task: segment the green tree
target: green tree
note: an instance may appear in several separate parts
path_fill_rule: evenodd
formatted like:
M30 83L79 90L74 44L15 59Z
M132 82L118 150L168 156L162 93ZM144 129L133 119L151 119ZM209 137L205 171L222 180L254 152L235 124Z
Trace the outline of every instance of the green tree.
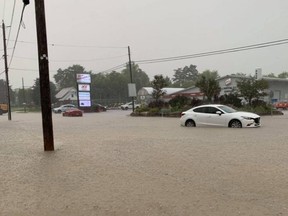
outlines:
M8 103L7 96L7 88L6 81L5 81L2 79L0 79L0 103Z
M173 71L175 72L172 79L174 83L173 82L173 86L178 87L190 87L195 84L199 75L198 72L198 70L196 68L197 66L191 64L190 66L186 66L183 68L179 68Z
M237 82L237 87L239 91L241 96L242 96L248 101L249 105L252 105L252 101L253 99L257 99L257 100L261 97L265 96L268 94L264 91L269 88L269 85L267 81L262 79L260 80L256 80L256 78L251 76L249 77L242 78L238 81Z
M288 78L288 72L283 72L279 74L278 77L279 78Z
M2 79L0 79L0 103L8 103L8 98L6 81ZM11 86L9 86L10 102L11 104L15 103L15 93L11 88Z
M34 103L36 106L40 106L41 105L40 90L40 82L39 78L37 78L34 83L34 84L32 88L32 99ZM51 99L51 103L55 103L56 101L55 94L56 96L56 87L54 83L52 82L50 82L50 91Z
M128 95L128 83L131 83L130 71L128 63L126 66L120 73L115 71L106 74L100 73L96 74L92 74L91 93L92 100L97 101L100 103L105 103L105 101L109 101L112 103L126 102L132 99ZM136 85L137 92L140 88L149 86L151 85L148 76L144 71L140 69L138 65L132 62L132 80Z
M133 62L131 63L132 75L132 83L135 83L136 85L136 91L137 91L143 87L147 87L150 86L150 81L148 76L140 67L139 69L139 65ZM127 62L126 67L126 68L121 71L122 75L123 75L126 81L126 82L127 96L128 94L128 83L131 83L131 77L129 65Z
M174 108L178 108L176 109L182 108L186 105L187 105L189 101L191 101L188 97L180 95L177 95L177 96L173 98L169 101L169 105Z
M213 71L207 70L203 72L202 72L199 77L195 85L195 86L199 88L201 92L202 92L209 102L211 102L213 97L215 97L219 95L221 89L217 80L215 79L219 78L218 72L217 71Z
M166 92L162 89L167 86L168 86L167 82L163 76L164 75L156 75L155 74L154 79L151 83L151 84L153 88L152 97L155 99L156 103L162 99L160 98L166 94Z
M33 103L32 96L32 88L27 88L25 89L19 89L18 93L17 94L18 101L18 105L21 106L25 103L27 105L31 105Z
M74 65L62 70L61 68L57 70L57 72L54 76L54 77L58 90L69 87L73 87L77 88L76 75L76 74L81 73L87 73L91 74L91 71L87 72L81 65Z
M164 78L167 85L168 86L172 86L172 82L170 78L167 76L165 77Z

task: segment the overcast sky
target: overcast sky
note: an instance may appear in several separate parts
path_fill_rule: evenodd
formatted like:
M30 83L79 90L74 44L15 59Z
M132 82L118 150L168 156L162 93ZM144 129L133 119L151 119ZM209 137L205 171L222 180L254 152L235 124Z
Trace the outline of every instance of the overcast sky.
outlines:
M64 69L75 64L80 64L88 71L98 73L122 64L128 61L127 47L130 46L132 61L179 56L232 48L284 39L288 39L288 0L165 0L45 0L45 7L49 56L50 79L54 82L53 76L59 68ZM159 74L173 78L174 70L191 64L196 65L199 72L206 70L217 70L220 76L236 73L254 74L255 68L262 68L262 74L274 73L276 75L284 71L288 71L288 44L259 49L176 61L148 64L139 64L140 68L145 71L152 81L154 75ZM25 9L23 21L15 51L9 70L10 83L14 89L22 86L22 76L26 87L32 86L39 75L38 71L35 11L34 1L30 0L30 4ZM10 35L8 43L8 63L10 61L23 4L21 0L17 0L11 28L6 28L6 38ZM0 16L8 27L11 23L14 0L0 0ZM3 56L3 37L1 28L0 39L0 51ZM4 71L4 60L0 59L0 73ZM0 79L5 79L5 74L1 73Z

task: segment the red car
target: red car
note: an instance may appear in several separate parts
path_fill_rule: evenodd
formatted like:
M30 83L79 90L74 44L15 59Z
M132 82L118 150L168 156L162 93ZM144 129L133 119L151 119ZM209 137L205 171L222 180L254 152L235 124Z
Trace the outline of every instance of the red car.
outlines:
M69 109L62 113L64 114L61 115L65 116L76 117L82 117L83 115L83 111L77 108L71 108Z
M288 102L282 101L284 102L276 102L274 105L274 107L278 109L278 108L282 109L280 108L285 109L287 109L288 107Z

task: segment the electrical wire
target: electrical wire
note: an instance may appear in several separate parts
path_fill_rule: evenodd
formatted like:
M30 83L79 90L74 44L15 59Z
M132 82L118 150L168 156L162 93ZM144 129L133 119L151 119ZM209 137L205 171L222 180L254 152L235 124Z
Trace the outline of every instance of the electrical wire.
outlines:
M144 60L138 60L134 61L135 63L140 64L148 64L164 62L171 61L183 60L186 59L203 57L207 56L216 55L234 52L238 52L247 50L263 48L273 46L279 45L286 44L288 43L288 39L284 39L280 40L262 43L251 45L244 46L240 47L236 47L232 48L219 50L207 52L198 53L194 54L178 56L163 58L152 59Z
M9 64L8 68L9 67L10 67L11 64L13 59L15 50L17 44L18 36L19 38L20 29L23 18L24 12L26 5L27 4L23 4L23 6L22 10L19 24L17 33L13 49L11 57Z
M121 55L119 56L110 57L104 58L100 58L90 59L74 60L56 60L50 59L49 62L87 62L96 61L107 60L114 59L122 57L126 56L125 57L128 55ZM25 59L37 61L39 60L35 58L20 57L14 56L14 58Z
M69 59L71 60L56 60L50 59L49 62L88 62L99 61L108 60L124 57L128 56L126 55L119 55L121 56L116 56L104 58L87 59L75 60ZM31 60L36 61L38 61L38 59L34 58L30 58L24 57L14 56L14 58L23 59Z
M53 62L85 62L98 61L107 60L119 58L126 56L128 55L119 55L121 56L116 56L107 58L103 58L89 59L83 60L85 59L81 60L50 60Z
M91 45L93 46L89 45L77 45L61 44L56 44L52 43L54 44L48 44L52 46L67 47L73 47L78 48L80 47L85 48L89 48L93 47L94 48L109 49L125 49L123 48L127 49L127 47L123 47L111 46L99 46Z
M123 63L123 64L118 65L112 68L105 70L104 70L98 73L104 73L115 70L122 68L123 68L125 67L127 63ZM39 69L31 69L15 68L10 68L10 70L26 71L39 71ZM57 70L56 70L50 70L48 71L57 72Z
M207 52L198 53L194 54L186 55L171 57L154 59L146 60L142 60L134 61L135 63L140 64L148 64L165 62L170 61L174 61L186 59L203 57L207 56L224 54L228 53L237 52L255 49L263 48L273 46L286 44L288 43L288 39L283 39L281 40L273 41L244 46L225 49ZM127 63L122 64L109 69L108 69L97 73L105 73L120 69L125 67ZM12 68L15 70L37 71L39 70L31 69L22 69Z
M105 73L112 72L112 71L120 69L125 67L127 63L124 63L122 64L109 69L99 72L97 73Z
M105 73L112 72L112 71L120 69L125 67L127 63L123 63L123 64L115 66L115 67L99 72L96 73ZM23 71L40 71L37 69L31 69L15 68L10 68L10 70ZM57 72L57 70L48 70L51 72ZM0 73L0 75L5 72L6 71L4 71Z
M7 43L7 47L9 44L10 36L13 22L14 18L15 9L16 1L17 0L14 0L14 2L13 6L11 19L10 24L10 28L8 34Z
M127 47L117 46L105 46L89 45L80 45L64 44L49 43L46 45L54 47L62 47L79 48L91 48L108 49L127 49ZM35 44L36 44L36 42L26 41L18 41L18 43ZM12 39L11 41L13 41Z

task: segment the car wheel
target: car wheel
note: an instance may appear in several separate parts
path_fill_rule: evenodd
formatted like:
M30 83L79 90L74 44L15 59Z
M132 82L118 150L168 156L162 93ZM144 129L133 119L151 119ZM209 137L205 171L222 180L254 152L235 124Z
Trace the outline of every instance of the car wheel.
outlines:
M185 124L186 127L196 127L196 125L194 121L192 120L187 120Z
M125 110L128 110L128 107L125 107Z
M229 125L230 125L231 128L242 128L242 125L240 121L238 120L232 120Z
M2 109L0 109L0 115L4 114L3 113Z

